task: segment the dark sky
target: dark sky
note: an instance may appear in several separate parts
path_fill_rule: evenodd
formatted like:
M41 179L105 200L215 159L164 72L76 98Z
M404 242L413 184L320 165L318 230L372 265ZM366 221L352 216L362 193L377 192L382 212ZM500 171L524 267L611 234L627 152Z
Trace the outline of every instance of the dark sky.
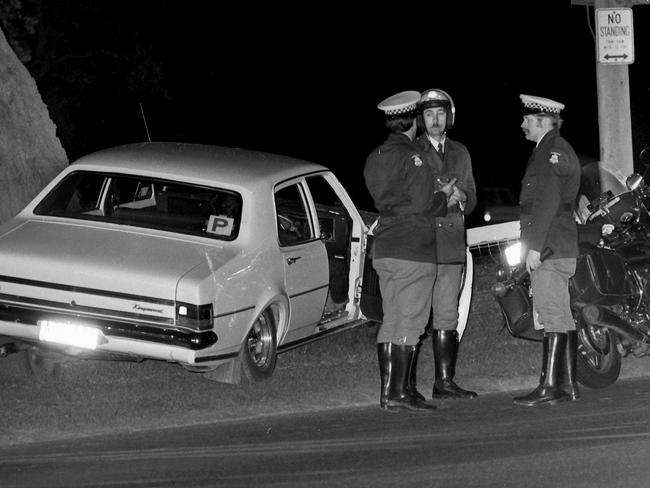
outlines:
M125 36L137 33L161 61L166 99L142 96L142 100L124 98L105 89L97 94L102 121L91 144L98 148L146 139L138 103L142 101L152 139L206 143L275 152L318 162L333 168L355 199L367 206L361 171L367 154L386 137L378 102L397 91L442 88L453 96L457 111L457 123L450 135L469 146L478 186L496 185L513 187L516 191L532 146L521 134L520 92L556 99L566 104L564 133L578 152L597 157L598 149L595 48L588 21L594 14L583 6L571 6L570 0L529 0L517 2L396 2L385 8L373 6L352 9L353 1L339 6L331 2L303 2L303 6L281 7L277 1L262 6L247 2L229 2L240 6L216 7L224 2L162 0L154 2L105 2L113 20L118 10L125 20L114 26L109 20L101 29L119 29ZM630 67L635 153L650 142L647 108L650 101L648 65L650 6L634 7L636 63Z

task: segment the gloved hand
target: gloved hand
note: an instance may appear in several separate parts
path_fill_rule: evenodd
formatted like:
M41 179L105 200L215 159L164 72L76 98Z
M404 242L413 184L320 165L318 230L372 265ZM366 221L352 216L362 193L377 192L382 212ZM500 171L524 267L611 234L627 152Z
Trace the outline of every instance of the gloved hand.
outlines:
M445 193L446 197L449 199L453 193L454 191L455 186L456 178L452 178L452 179L445 183L441 181L438 177L437 181L440 186L437 190L437 191L441 191Z
M467 199L465 192L454 185L453 192L449 198L448 202L448 206L452 206L458 204L460 209L463 210L465 202Z

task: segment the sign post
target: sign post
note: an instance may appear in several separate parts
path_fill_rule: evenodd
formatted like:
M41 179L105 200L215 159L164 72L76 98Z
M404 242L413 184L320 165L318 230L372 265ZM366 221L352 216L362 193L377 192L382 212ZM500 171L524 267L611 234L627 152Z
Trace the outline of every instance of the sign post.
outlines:
M630 64L634 62L634 45L632 8L598 8L596 11L598 62L604 64Z
M612 190L615 194L625 190L625 178L634 171L633 157L628 65L634 61L634 44L632 18L632 8L617 8L614 0L595 0L596 32L598 53L596 66L598 97L600 160L599 164L601 187L603 191Z

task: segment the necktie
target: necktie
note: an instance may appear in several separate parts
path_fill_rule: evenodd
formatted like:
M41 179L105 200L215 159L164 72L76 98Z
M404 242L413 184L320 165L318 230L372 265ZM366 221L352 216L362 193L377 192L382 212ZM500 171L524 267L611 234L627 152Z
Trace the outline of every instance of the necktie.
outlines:
M437 151L441 159L444 159L444 147L443 143L440 143L438 146Z

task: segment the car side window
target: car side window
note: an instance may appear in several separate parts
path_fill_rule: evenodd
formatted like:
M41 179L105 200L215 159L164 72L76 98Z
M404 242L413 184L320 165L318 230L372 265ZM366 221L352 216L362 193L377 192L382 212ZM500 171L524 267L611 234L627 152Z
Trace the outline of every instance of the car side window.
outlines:
M351 219L347 210L332 187L322 175L307 177L307 181L309 189L317 211L321 234L320 238L327 242L331 242L338 241L347 247L346 241L349 237Z
M310 240L314 238L313 226L311 224L309 214L305 204L305 200L303 192L298 184L294 184L276 191L275 196L276 218L278 233L278 240L281 246L291 245Z

